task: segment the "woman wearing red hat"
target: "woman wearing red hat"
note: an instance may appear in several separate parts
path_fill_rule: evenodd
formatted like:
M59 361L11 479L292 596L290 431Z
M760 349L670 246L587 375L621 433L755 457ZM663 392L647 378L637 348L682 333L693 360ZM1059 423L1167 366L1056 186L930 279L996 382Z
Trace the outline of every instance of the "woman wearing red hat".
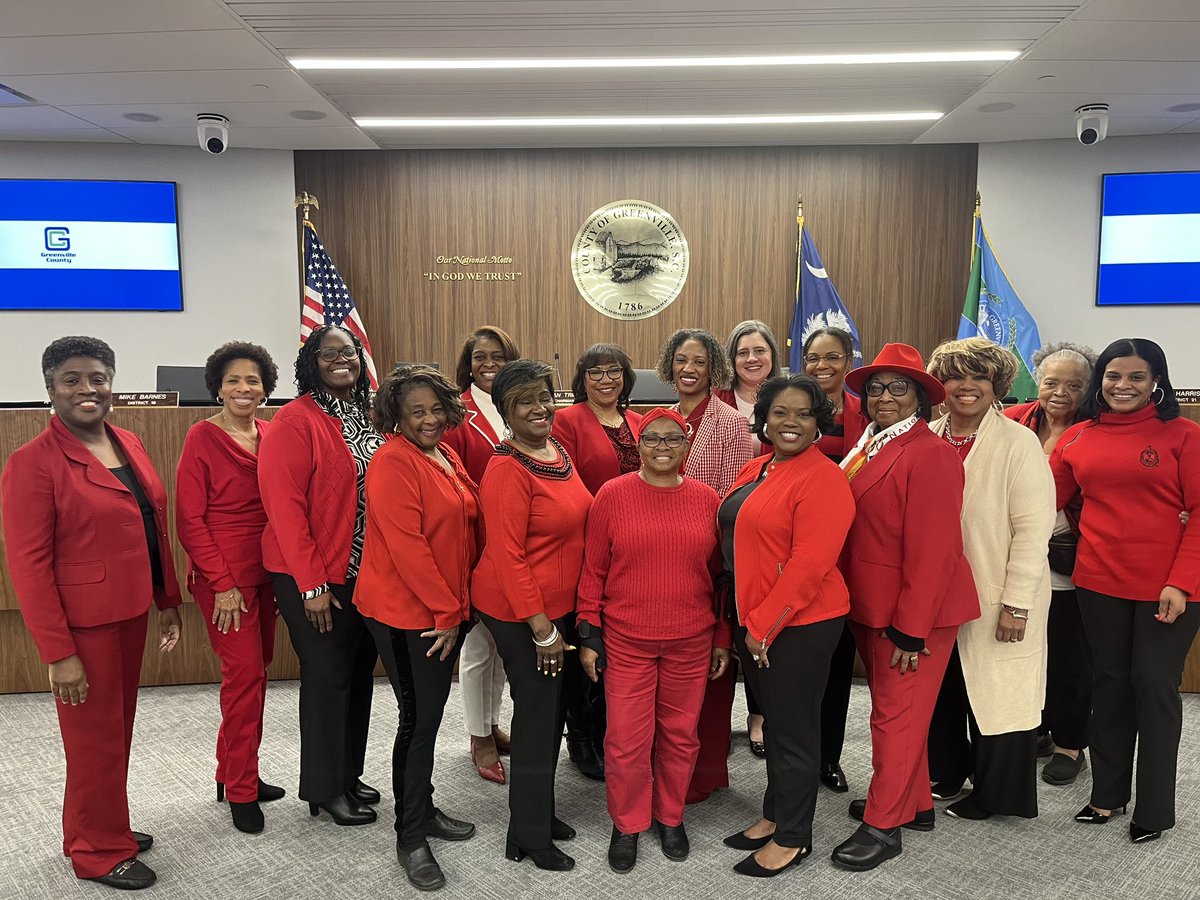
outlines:
M855 833L832 852L834 865L852 871L866 871L901 853L900 827L926 831L933 828L933 804L928 777L926 741L931 716L959 626L979 615L978 599L969 565L964 555L960 522L964 473L958 453L928 429L932 403L945 399L944 386L926 372L919 352L908 344L886 344L872 364L850 372L846 385L861 395L869 424L857 445L842 462L858 509L841 558L849 589L851 627L866 670L872 698L871 728L874 775L865 801L852 801L849 814L863 822Z
M587 521L584 564L578 590L577 619L582 642L581 663L593 682L603 669L609 716L605 745L608 808L614 823L608 861L616 872L627 872L635 865L638 835L655 824L667 859L682 861L690 851L683 824L684 802L699 748L697 726L707 680L723 676L729 664L728 624L714 615L712 570L718 543L715 522L719 498L709 486L678 473L689 448L684 418L673 410L658 408L644 416L638 443L641 469L607 482L598 491Z

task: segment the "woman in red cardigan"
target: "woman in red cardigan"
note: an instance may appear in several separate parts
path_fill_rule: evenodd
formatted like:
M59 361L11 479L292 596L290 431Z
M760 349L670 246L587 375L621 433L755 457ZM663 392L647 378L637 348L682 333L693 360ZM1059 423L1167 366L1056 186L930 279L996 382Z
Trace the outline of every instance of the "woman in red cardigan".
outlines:
M510 433L486 471L480 490L480 503L487 534L485 549L472 577L471 593L474 610L493 636L508 673L513 704L508 827L506 856L517 862L529 855L539 868L559 871L572 868L575 861L552 844L575 836L575 831L555 816L554 779L562 733L561 697L564 656L568 646L561 635L573 610L582 561L584 524L592 499L565 451L551 436L554 415L552 368L539 361L519 360L505 366L493 383L493 395Z
M469 577L477 558L478 502L476 488L455 452L438 445L447 428L461 423L464 409L452 383L432 367L398 367L381 384L374 400L375 425L393 437L374 455L366 475L367 521L363 560L354 600L377 647L397 699L399 721L392 756L392 776L396 810L397 854L411 884L420 890L440 889L446 880L427 843L430 836L458 842L474 835L475 825L448 817L433 804L432 785L436 734L441 723L459 647L458 637L469 612Z
M41 359L53 414L45 431L10 456L0 477L0 495L8 568L26 625L48 670L66 758L62 848L78 877L129 891L151 886L157 875L136 857L151 848L152 836L130 830L127 779L141 665L146 642L147 612L152 600L158 607L159 651L173 651L181 635L180 596L167 529L166 494L143 443L133 433L104 423L111 408L115 357L107 343L91 337L63 337L48 345Z
M221 408L217 414L189 428L176 472L176 521L179 540L189 559L188 586L206 621L210 642L221 663L220 703L222 716L217 738L217 801L227 796L234 826L245 833L261 833L265 822L259 802L281 799L284 789L261 781L257 754L261 741L267 674L274 650L276 611L271 580L262 563L261 535L267 521L258 486L258 444L270 424L255 414L277 386L277 367L266 350L254 344L233 341L217 349L205 363L205 384Z
M868 871L901 853L901 827L929 832L934 827L926 748L930 720L960 624L980 616L979 602L970 567L964 555L960 522L964 476L960 455L928 428L932 404L944 400L944 386L926 372L919 352L909 345L886 344L873 363L847 375L848 386L862 395L870 423L858 444L841 463L855 498L856 514L841 561L850 594L850 622L871 690L872 779L866 799L850 803L850 816L863 822L855 833L832 852L833 865L852 871Z
M1137 805L1128 829L1133 843L1154 841L1175 824L1176 771L1183 710L1178 691L1187 654L1200 626L1200 610L1194 606L1200 586L1200 520L1196 515L1196 498L1200 496L1200 425L1181 417L1162 348L1152 341L1135 337L1112 342L1097 358L1084 404L1085 420L1067 430L1051 456L1059 509L1081 494L1080 538L1073 576L1093 663L1091 741L1092 799L1074 818L1085 824L1104 824L1129 801L1134 778L1134 745L1137 749ZM1184 525L1180 510L1192 514Z
M725 569L734 575L739 627L734 641L747 679L765 714L768 780L759 821L726 839L727 846L757 851L734 866L736 872L753 877L773 877L811 854L818 771L820 706L831 658L849 608L846 586L836 564L854 514L854 502L843 474L816 446L826 428L832 427L832 407L815 381L807 375L793 374L769 379L759 390L753 413L754 428L774 448L772 456L758 458L742 469L719 510Z

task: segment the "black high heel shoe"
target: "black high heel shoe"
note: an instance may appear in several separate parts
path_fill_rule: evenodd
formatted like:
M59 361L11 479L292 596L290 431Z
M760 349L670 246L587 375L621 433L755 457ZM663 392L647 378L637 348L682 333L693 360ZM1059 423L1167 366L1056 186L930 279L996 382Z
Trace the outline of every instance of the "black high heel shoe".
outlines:
M756 838L748 837L743 830L722 839L725 845L734 849L750 851L755 851L766 845L773 838L773 833L765 836Z
M1108 814L1099 813L1090 803L1083 807L1081 811L1074 816L1075 821L1083 824L1100 825L1106 824L1118 810L1114 810ZM1120 807L1120 813L1124 814L1126 811L1126 806Z
M380 803L381 799L380 791L365 783L359 778L349 792L360 803L364 805L374 805Z
M761 865L752 854L734 866L734 871L743 875L759 878L769 878L777 876L783 872L800 864L811 854L811 848L800 848L794 858L788 863L777 869L770 869Z
M577 835L576 830L571 826L557 817L553 817L551 825L551 836L554 841L565 841L574 839Z
M246 803L241 803L230 801L229 805L233 823L235 828L243 833L254 834L260 833L264 830L265 822L263 814L258 802L254 801Z
M848 791L848 785L846 777L840 766L836 763L822 765L819 777L821 782L830 790L837 793L844 793Z
M575 860L552 845L548 848L536 849L529 849L520 847L509 839L506 843L505 856L510 860L519 862L528 857L532 860L537 868L552 871L566 871L572 869L575 864Z
M1129 828L1129 832L1131 840L1134 844L1147 843L1159 839L1162 835L1162 831L1153 831L1145 829L1131 821Z
M343 826L353 826L369 824L377 820L375 810L361 804L354 798L347 794L343 794L328 801L320 803L309 803L309 811L311 816L316 817L322 809L329 814L336 824Z
M284 788L266 783L260 778L258 782L257 797L257 802L269 802L281 799L287 794ZM216 795L218 804L225 801L225 785L221 782L216 782Z

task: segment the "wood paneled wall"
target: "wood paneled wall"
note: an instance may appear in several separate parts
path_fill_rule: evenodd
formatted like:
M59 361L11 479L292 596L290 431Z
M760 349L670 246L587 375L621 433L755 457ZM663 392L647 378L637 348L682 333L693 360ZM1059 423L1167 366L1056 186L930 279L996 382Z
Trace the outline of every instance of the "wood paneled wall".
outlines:
M311 214L367 325L381 373L397 360L436 360L451 372L464 336L480 323L496 323L512 333L525 354L548 360L561 353L563 381L568 383L579 352L595 340L624 345L637 367L651 367L666 336L678 327L706 327L722 340L741 319L761 318L785 341L794 299L797 194L803 194L806 219L831 277L860 329L867 359L890 339L912 343L925 352L955 332L967 280L976 168L974 145L931 146L479 151L297 151L296 187L318 195L322 210ZM682 295L653 319L616 321L593 310L576 291L569 265L571 244L587 216L605 204L625 199L648 200L674 215L690 244L691 268ZM513 257L513 265L471 268L522 273L515 282L430 282L423 273L455 270L435 258L456 255Z

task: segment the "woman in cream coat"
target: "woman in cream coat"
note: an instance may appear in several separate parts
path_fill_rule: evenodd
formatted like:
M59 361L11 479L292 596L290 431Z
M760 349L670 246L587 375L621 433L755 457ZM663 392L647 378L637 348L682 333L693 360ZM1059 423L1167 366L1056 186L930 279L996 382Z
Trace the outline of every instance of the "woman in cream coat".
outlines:
M935 799L957 796L969 775L975 787L972 793L947 807L946 813L959 818L985 819L994 814L1036 817L1036 743L1046 687L1046 627L1051 594L1045 548L1055 521L1054 489L1037 436L999 413L997 401L1008 393L1017 372L1017 361L1009 351L981 337L943 343L931 356L928 371L945 385L948 414L933 422L930 429L958 451L964 460L965 478L962 518L964 548L978 591L982 616L961 626L929 731L929 761Z

